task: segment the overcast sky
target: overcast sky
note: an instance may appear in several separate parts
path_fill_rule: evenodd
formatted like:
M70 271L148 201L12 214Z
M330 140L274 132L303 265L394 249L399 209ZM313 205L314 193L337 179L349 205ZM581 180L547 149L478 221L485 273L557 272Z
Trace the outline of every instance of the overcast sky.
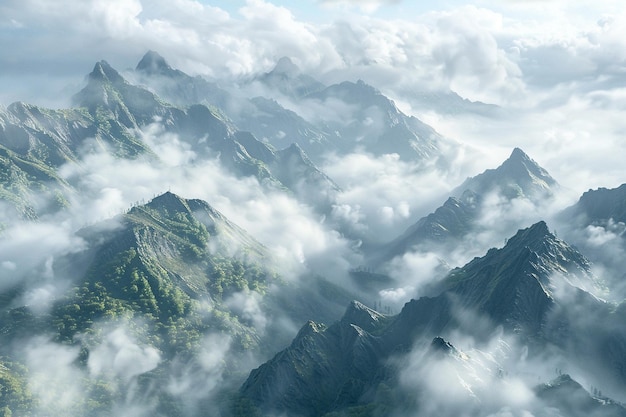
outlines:
M232 0L224 1L202 0L3 0L0 4L0 103L5 106L17 100L54 107L67 105L67 98L77 91L96 61L104 59L120 70L133 68L146 51L153 48L167 58L172 66L213 79L234 79L270 70L278 58L288 55L305 71L327 83L362 78L394 99L405 112L415 114L449 137L485 149L493 149L485 168L502 161L514 146L520 146L552 173L561 182L577 191L600 186L614 187L624 181L622 156L626 154L622 139L626 126L622 113L626 105L626 11L621 0L533 0L421 1L383 0ZM415 109L414 96L422 90L453 91L465 98L498 104L516 115L512 120L487 120L446 116Z

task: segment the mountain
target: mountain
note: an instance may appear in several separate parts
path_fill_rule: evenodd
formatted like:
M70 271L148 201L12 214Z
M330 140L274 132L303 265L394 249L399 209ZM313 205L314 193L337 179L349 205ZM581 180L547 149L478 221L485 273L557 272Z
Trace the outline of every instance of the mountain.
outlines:
M583 226L589 225L606 226L610 221L626 223L626 184L623 184L615 189L600 188L596 190L590 190L584 193L576 204L565 210L562 216L565 218L570 218L574 217Z
M191 332L189 337L211 324L205 319L195 323L201 313L201 305L217 309L228 309L224 301L234 293L245 291L263 291L271 284L271 261L268 251L257 241L202 200L186 200L168 192L143 205L135 206L121 216L80 230L78 234L86 243L87 249L56 260L55 275L72 278L76 287L56 303L49 319L64 340L72 340L77 332L89 331L92 323L105 318L132 314L162 328L162 352L184 351L184 346L192 341L175 337L172 332ZM258 340L254 327L243 319L234 317L231 324L233 332ZM5 334L19 334L33 328L16 321L4 328ZM79 311L73 310L78 305Z
M420 219L397 238L386 244L373 258L373 266L378 267L394 258L414 250L439 250L448 251L454 248L463 237L472 233L477 233L481 231L477 221L484 213L483 203L490 193L497 193L507 201L520 198L537 205L543 204L558 191L559 185L547 172L519 148L515 148L508 159L495 169L489 169L474 177L469 178L453 191L452 196L433 212Z
M357 302L352 302L341 320L329 327L309 321L300 331L289 347L280 353L269 362L253 371L241 389L242 394L256 404L261 404L264 412L288 413L295 416L322 415L331 410L340 409L357 401L378 372L383 351L379 339L368 333L385 324L385 317Z
M300 200L309 204L313 207L323 207L329 213L340 189L328 176L318 169L299 146L295 143L286 148L275 153L275 159L271 161L269 166L271 171L281 183L294 192L298 196Z
M227 91L199 76L192 77L177 69L172 68L162 56L155 51L148 51L137 64L134 74L140 84L146 85L162 98L178 106L184 106L194 104L205 104L219 108L225 108L233 98Z
M377 155L396 153L405 161L432 161L441 155L440 145L444 140L436 131L413 116L407 116L398 109L394 102L373 87L360 80L355 83L348 81L332 85L321 91L307 96L306 101L325 111L326 115L321 116L329 131L339 133L334 145L339 153L350 153L359 149Z
M229 91L199 76L193 77L171 67L162 56L153 51L148 51L140 61L135 70L139 81L147 86L168 101L180 106L187 106L197 104L206 104L227 115L241 130L250 132L256 137L269 143L277 149L282 149L294 143L298 144L318 162L322 161L317 157L328 151L333 135L308 122L296 113L281 106L276 100L259 96L250 98L239 91ZM277 89L291 96L300 96L293 91L298 90L306 91L310 87L311 91L317 91L325 86L306 76L293 74L300 72L287 57L278 63L276 69L259 77L256 81L266 84L266 88Z
M506 330L529 337L543 337L545 321L555 302L555 298L562 286L593 289L601 285L591 272L591 265L580 253L550 233L545 222L540 222L528 228L521 230L507 241L503 249L490 249L484 257L476 258L461 268L454 269L441 283L441 294L433 298L424 298L410 301L404 308L394 326L398 326L397 334L405 341L408 325L412 334L425 331L440 333L447 328L462 326L461 318L454 315L454 308L471 311L492 321ZM430 313L424 314L429 305L436 305L439 314Z
M147 146L133 136L126 133L127 129L114 120L108 119L101 114L90 113L84 109L79 108L60 110L52 110L17 102L0 111L0 163L2 167L0 179L0 198L10 204L21 217L34 219L40 215L63 208L67 203L71 188L56 170L63 165L77 162L90 141L94 139L100 143L110 147L113 153L123 157L136 155L148 151Z
M460 239L473 230L474 223L480 212L481 196L467 189L460 197L449 197L444 204L433 212L420 219L406 230L403 234L385 245L374 258L374 264L378 266L406 253L417 250L431 250Z
M273 70L255 77L240 89L217 90L207 82L174 70L157 53L149 52L141 61L137 68L141 80L169 101L182 104L210 103L220 108L239 127L270 143L276 148L281 149L293 143L298 144L316 164L322 163L325 155L332 153L344 154L354 152L359 149L377 155L395 153L409 161L425 163L441 156L440 144L444 139L433 129L416 118L403 114L393 102L379 91L363 82L347 82L326 86L305 74L288 58L280 59ZM263 94L269 97L255 95L249 98L246 94L258 94L258 84L262 85ZM179 89L178 85L185 85L184 89Z
M473 114L488 117L500 117L506 114L504 109L496 105L485 103L478 101L471 101L458 95L458 94L452 91L447 92L429 91L418 91L411 95L411 106L422 111L435 111L438 113L448 115Z
M392 358L405 355L418 348L422 340L434 340L435 346L448 346L437 342L440 335L468 335L480 343L488 342L497 326L501 326L506 334L514 335L530 347L529 355L542 354L539 348L555 338L566 338L564 334L555 330L565 320L552 315L568 302L561 298L565 287L587 294L576 286L593 286L598 283L591 273L588 261L574 249L551 234L544 222L539 222L510 238L504 248L490 250L484 257L475 259L463 267L455 269L441 282L440 293L433 297L424 297L408 302L397 316L386 317L354 301L348 308L343 319L330 326L310 322L303 327L291 345L268 362L253 371L241 389L241 395L256 404L263 413L287 413L291 415L316 416L334 411L364 409L372 410L389 404L381 404L382 389L395 391L401 369L394 368ZM569 343L561 339L563 348Z
M610 399L605 397L601 397L601 394L594 396L590 395L578 382L573 379L569 375L565 374L548 383L543 384L535 388L536 395L543 401L545 407L555 408L561 410L564 415L575 417L591 416L602 417L621 417L626 416L626 409L621 405Z
M522 197L526 197L532 201L540 201L547 197L553 196L558 187L558 183L550 176L548 172L539 165L519 148L515 148L508 159L495 169L489 169L475 177L469 178L452 193L457 196L468 190L481 195L491 192L497 191L505 197L510 199Z
M219 111L201 104L178 107L168 103L144 88L131 84L105 61L97 62L88 77L86 86L73 97L76 108L65 110L50 110L15 102L0 114L0 163L4 167L0 185L0 197L14 208L21 217L36 218L41 213L67 206L68 195L76 190L56 173L56 169L67 163L77 163L84 153L96 149L106 150L121 158L134 158L142 155L152 158L157 157L139 132L157 122L166 133L175 134L188 145L198 159L218 157L223 165L237 176L254 176L264 183L287 189L308 204L320 204L319 210L326 212L337 190L336 185L311 162L303 151L277 151L248 133L240 131ZM149 52L138 65L138 70L150 75L168 78L174 86L181 86L187 82L204 83L170 67L157 53ZM43 191L50 195L44 199L36 199ZM293 176L303 174L300 180ZM277 177L288 183L284 185ZM190 88L199 93L196 87Z
M49 276L22 282L0 295L0 331L3 336L0 357L9 356L28 363L29 357L15 351L47 340L64 351L81 353L71 371L85 376L85 387L101 386L98 390L86 389L71 404L80 415L98 415L112 407L114 402L123 402L127 391L117 391L124 383L113 376L118 371L107 369L104 375L93 373L91 367L105 349L122 350L121 355L129 354L124 366L133 368L132 360L142 361L142 352L152 352L153 364L139 372L143 375L135 382L139 387L156 386L153 408L159 410L157 415L183 415L184 396L173 397L169 388L174 374L170 368L204 369L200 353L209 334L229 347L229 354L224 359L223 390L232 379L240 383L239 374L250 359L250 352L263 356L274 351L292 335L288 330L277 328L266 334L264 314L269 314L263 300L271 287L280 285L267 249L242 229L231 222L221 213L202 200L188 199L166 192L145 204L134 206L124 214L82 229L77 234L86 244L67 255L57 257L50 266ZM5 404L14 412L22 410L30 394L19 390L21 378L31 381L29 373L4 373L0 365L0 379L3 383L0 411ZM39 305L40 298L29 296L35 291L48 291L53 286L58 289L44 305ZM123 329L137 346L124 339L106 340L113 329Z
M298 99L320 91L325 88L324 84L316 80L310 76L302 73L299 67L293 63L289 57L282 57L276 64L273 70L258 76L255 80L264 84L269 88L274 89L287 96Z
M335 142L338 138L337 132L332 132L323 124L319 125L306 120L295 111L289 110L279 104L276 100L263 97L253 97L245 105L241 113L229 112L229 114L235 114L234 118L237 124L242 129L251 131L259 138L266 141L279 149L294 143L300 147L317 163L323 162L323 156L335 149Z

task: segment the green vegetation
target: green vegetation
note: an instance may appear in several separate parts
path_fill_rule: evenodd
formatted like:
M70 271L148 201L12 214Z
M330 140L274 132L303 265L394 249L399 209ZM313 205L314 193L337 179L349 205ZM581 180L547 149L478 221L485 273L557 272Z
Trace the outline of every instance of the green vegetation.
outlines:
M6 361L0 358L0 417L19 416L30 416L29 412L32 408L33 404L33 399L26 382L26 369L18 364Z
M266 270L256 263L230 257L216 248L227 246L215 225L211 225L212 236L205 225L196 219L189 208L188 202L173 195L167 195L146 205L134 207L121 218L124 226L101 246L86 274L85 280L56 305L52 314L52 319L61 341L71 342L76 334L94 333L94 324L102 321L133 320L142 324L137 330L138 334L163 352L167 358L176 355L192 355L204 333L208 331L224 332L233 336L234 349L247 350L259 342L254 327L231 313L223 301L235 292L255 291L261 294L265 292L269 278Z

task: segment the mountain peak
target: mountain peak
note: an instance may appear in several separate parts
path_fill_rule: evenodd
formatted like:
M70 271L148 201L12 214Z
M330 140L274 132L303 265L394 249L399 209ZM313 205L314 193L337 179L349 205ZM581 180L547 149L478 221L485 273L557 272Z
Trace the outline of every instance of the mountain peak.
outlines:
M161 55L155 51L149 50L143 57L138 64L135 71L140 71L149 74L155 74L168 72L173 70L171 67Z
M467 179L461 186L457 188L455 194L459 194L468 189L480 194L484 194L496 190L508 198L524 197L540 201L553 195L554 188L558 188L558 183L552 178L548 172L519 148L514 148L509 158L495 169L489 169L474 177Z
M548 227L545 221L542 220L527 228L519 230L510 240L511 242L518 239L527 243L530 241L542 240L546 238L554 238L554 235L550 232Z
M578 215L583 214L585 217L584 221L588 224L602 225L608 223L611 219L616 222L626 222L626 184L623 184L614 189L600 188L596 190L590 190L584 193L575 205L566 210L567 215Z
M272 71L272 72L278 74L283 74L289 77L295 76L299 74L300 70L298 66L288 57L281 57Z
M530 177L544 182L550 185L557 183L539 164L532 159L522 150L516 147L513 150L509 158L503 162L501 166L496 169L502 173L509 174L512 178L521 180Z
M447 355L457 353L457 349L450 343L443 338L437 335L432 341L429 349L433 352L442 353Z
M357 325L364 330L370 332L377 328L378 326L384 318L384 316L374 310L355 300L353 300L348 307L341 321L344 323Z
M525 160L532 161L531 159L521 148L515 147L512 152L509 158L509 160Z
M186 213L190 212L189 206L186 200L171 192L168 191L152 199L147 205L147 207L153 208L159 211L163 211L177 213Z
M123 82L124 80L122 76L105 60L101 60L95 64L94 68L88 76L90 81L109 82L114 83Z

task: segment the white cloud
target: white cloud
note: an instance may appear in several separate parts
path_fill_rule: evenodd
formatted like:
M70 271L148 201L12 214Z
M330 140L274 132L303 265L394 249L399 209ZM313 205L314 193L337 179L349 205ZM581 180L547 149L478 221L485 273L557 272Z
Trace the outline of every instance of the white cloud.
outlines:
M109 331L104 335L101 343L90 350L89 358L87 365L92 376L101 376L120 377L123 381L128 382L133 378L156 368L161 360L161 354L153 347L139 345L124 327L119 327Z
M84 399L84 389L82 373L74 364L79 354L79 347L62 345L54 342L42 336L37 336L26 343L19 351L24 358L24 362L29 370L28 387L33 394L37 402L37 407L46 413L65 414Z
M326 6L335 7L347 7L345 6L356 7L366 13L370 13L374 12L382 6L387 5L399 4L403 0L316 0L321 4Z

